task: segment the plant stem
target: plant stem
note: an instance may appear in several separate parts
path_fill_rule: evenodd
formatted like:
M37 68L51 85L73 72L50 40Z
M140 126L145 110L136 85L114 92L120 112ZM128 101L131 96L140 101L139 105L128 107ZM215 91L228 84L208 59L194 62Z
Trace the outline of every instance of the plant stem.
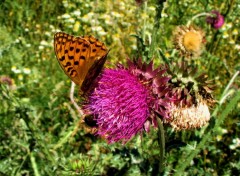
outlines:
M160 154L159 169L159 173L162 173L163 172L164 164L165 148L165 142L164 129L163 124L160 118L157 118L158 126L158 141L160 150Z
M31 151L30 158L34 172L34 175L36 176L40 176L36 162L33 152L32 153Z
M211 16L213 14L204 12L199 14L198 14L194 16L188 21L187 26L191 26L190 25L192 22L193 21L197 18L203 16L207 16L207 15Z
M238 75L240 71L237 71L233 76L228 84L224 90L220 99L219 104L221 105L224 101L226 98L227 93L230 87L231 86Z
M163 8L164 7L163 4L166 0L156 0L156 11L155 22L153 30L152 38L152 42L150 47L149 56L147 57L151 58L153 57L155 50L157 48L156 44L157 46L159 38L158 35L159 37L160 20L162 16L161 15Z

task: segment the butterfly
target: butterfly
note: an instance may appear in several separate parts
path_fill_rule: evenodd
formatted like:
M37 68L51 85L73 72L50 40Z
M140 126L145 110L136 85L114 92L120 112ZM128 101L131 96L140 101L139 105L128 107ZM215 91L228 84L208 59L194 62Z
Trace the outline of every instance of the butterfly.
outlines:
M84 94L90 90L92 84L96 78L100 73L106 60L109 51L105 45L105 44L101 42L97 39L95 37L91 36L76 37L63 32L59 32L54 35L54 48L57 59L61 67L67 76L76 84L80 86L80 92Z

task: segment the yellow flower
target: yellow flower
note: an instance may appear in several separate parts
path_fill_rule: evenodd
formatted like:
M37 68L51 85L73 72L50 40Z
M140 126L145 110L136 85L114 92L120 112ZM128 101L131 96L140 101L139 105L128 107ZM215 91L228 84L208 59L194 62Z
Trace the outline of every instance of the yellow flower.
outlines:
M174 32L173 36L174 44L175 48L179 51L182 56L189 57L196 57L200 55L202 51L204 44L203 46L204 40L204 33L202 30L192 26L186 27L188 26L178 26Z
M74 32L78 32L80 26L80 22L78 20L74 25L73 30Z
M171 57L170 56L170 55L167 51L165 54L166 59L167 58Z
M225 31L222 36L224 38L228 38L229 36L229 34Z
M23 75L21 74L18 75L18 80L23 80Z
M236 29L234 29L232 33L234 35L238 35L238 30Z

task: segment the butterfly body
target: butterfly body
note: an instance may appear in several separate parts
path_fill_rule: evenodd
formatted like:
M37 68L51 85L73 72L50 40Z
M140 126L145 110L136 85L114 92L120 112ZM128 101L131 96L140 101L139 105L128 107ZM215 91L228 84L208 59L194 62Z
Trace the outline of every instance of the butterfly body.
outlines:
M61 67L65 73L75 84L79 85L82 92L85 93L89 90L93 82L101 71L106 59L108 52L108 50L104 44L97 39L92 36L77 37L67 34L63 32L59 32L54 35L54 48L57 59Z

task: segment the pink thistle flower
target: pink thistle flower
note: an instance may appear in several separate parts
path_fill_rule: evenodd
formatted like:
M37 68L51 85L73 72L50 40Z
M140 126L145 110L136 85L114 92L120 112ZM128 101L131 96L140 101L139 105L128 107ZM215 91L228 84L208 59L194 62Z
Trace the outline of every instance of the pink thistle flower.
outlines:
M213 28L218 29L222 27L224 23L224 17L217 11L215 10L211 12L212 16L207 16L206 20Z
M107 139L109 143L120 141L125 143L138 133L144 130L149 131L149 125L151 122L155 126L157 125L156 118L156 113L163 118L168 118L168 108L170 108L170 100L166 95L168 91L167 84L170 78L164 76L165 70L159 69L161 68L153 69L153 62L149 63L150 64L143 63L139 60L138 62L128 62L128 69L119 64L116 69L105 69L98 79L93 92L89 95L88 100L85 106L85 110L92 113L97 122L98 130L97 134Z

